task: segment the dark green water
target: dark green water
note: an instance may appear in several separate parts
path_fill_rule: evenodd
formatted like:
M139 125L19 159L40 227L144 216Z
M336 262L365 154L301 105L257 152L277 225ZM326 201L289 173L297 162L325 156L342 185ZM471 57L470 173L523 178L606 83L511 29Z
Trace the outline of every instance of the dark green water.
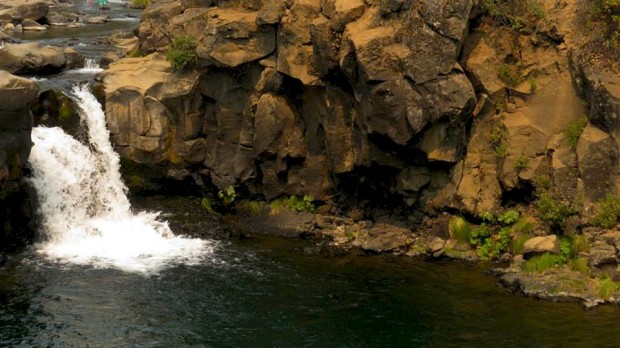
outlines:
M620 345L618 330L619 308L608 306L586 311L576 304L542 302L509 294L496 285L495 279L481 275L481 269L456 263L423 262L400 258L374 256L336 257L309 256L302 253L303 242L268 238L241 241L219 246L212 259L199 266L176 266L149 277L113 270L74 267L68 268L46 262L27 253L13 260L0 274L0 346L47 347L494 347L616 347Z

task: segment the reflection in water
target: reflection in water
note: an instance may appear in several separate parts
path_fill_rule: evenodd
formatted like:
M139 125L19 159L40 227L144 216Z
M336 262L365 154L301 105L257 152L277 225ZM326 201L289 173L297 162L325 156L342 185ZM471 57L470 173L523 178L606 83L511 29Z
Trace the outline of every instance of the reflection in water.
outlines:
M61 269L42 260L15 262L0 274L1 291L0 345L61 346L128 347L213 346L420 347L550 346L575 347L614 346L616 337L613 323L620 313L617 307L608 306L585 312L578 304L542 302L509 294L472 266L453 263L428 263L389 257L349 257L329 258L301 255L303 244L298 241L263 239L236 242L217 250L215 257L219 262L192 266L180 265L166 269L156 276L147 277L115 270L74 267ZM34 255L23 255L24 261Z

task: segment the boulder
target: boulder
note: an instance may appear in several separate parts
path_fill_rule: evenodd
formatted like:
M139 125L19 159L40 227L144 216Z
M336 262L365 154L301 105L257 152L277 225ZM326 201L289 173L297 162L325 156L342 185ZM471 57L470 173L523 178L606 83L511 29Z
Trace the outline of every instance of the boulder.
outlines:
M0 111L13 111L27 108L37 98L39 89L36 83L28 79L16 77L5 71L0 70Z
M588 266L598 269L602 269L608 267L606 266L611 266L615 267L617 263L617 251L615 247L603 241L596 241L589 251L588 262Z
M22 27L24 31L43 31L47 30L47 27L40 24L35 21L27 19L25 19L22 23Z
M37 21L43 18L48 14L49 10L49 1L31 0L5 0L0 3L0 10L5 11L7 10L16 11L21 19L26 19L30 20Z
M604 198L609 194L616 191L615 180L618 175L618 158L619 154L618 147L612 136L593 125L588 125L579 138L577 146L577 155L580 177L584 184L586 199L590 201L597 201Z
M535 237L531 238L526 241L523 248L523 254L525 258L528 258L535 255L542 254L547 252L556 254L560 254L560 242L559 238L555 235L550 235L546 236Z
M60 47L43 46L37 43L25 43L23 44L7 44L0 51L0 70L4 70L16 74L37 74L56 73L62 70L66 64L66 59L63 51Z

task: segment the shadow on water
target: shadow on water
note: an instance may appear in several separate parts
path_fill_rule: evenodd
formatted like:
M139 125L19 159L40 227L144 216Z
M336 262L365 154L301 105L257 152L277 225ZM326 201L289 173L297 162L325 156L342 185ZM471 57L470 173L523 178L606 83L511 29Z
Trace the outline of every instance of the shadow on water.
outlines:
M526 347L557 346L561 347L612 346L616 343L614 322L620 313L617 307L605 306L586 312L577 304L542 302L509 294L497 285L495 279L481 275L483 270L471 265L440 262L433 263L393 257L361 256L326 257L302 254L303 242L262 237L258 239L231 242L217 248L213 259L198 266L173 266L154 276L146 277L114 270L79 267L65 268L38 259L36 255L27 253L0 272L0 345L44 346L139 347L188 346L375 347L471 346Z

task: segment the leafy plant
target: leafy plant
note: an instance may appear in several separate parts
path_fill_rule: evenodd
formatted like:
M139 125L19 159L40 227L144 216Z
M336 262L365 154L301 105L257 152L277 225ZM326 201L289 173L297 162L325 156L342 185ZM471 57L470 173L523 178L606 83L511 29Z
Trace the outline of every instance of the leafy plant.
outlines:
M291 210L295 210L299 212L314 212L315 210L314 197L308 195L304 195L300 200L297 196L292 196L289 198L288 205Z
M560 258L562 262L563 263L567 262L572 256L572 252L571 243L570 239L565 237L561 239L560 244Z
M490 212L486 211L479 214L479 218L483 220L483 222L488 223L495 223L496 219L494 215Z
M285 209L292 210L300 212L314 212L316 208L314 201L314 197L309 195L305 195L301 198L295 196L291 196L287 198L284 197L276 200L270 203L270 208L271 214L278 214L281 209Z
M605 228L610 228L617 223L620 218L620 198L610 195L608 195L605 199L599 202L596 207L596 211L597 213L593 220L593 224Z
M523 263L522 268L525 272L542 272L552 268L563 263L562 256L549 253L545 253L540 255L535 256Z
M456 216L450 219L448 226L449 233L452 238L460 242L465 243L469 243L472 235L472 230L471 226L464 217Z
M523 155L521 155L515 159L514 166L515 171L520 172L525 169L527 169L529 162L529 158Z
M190 36L179 36L172 41L171 45L166 54L167 59L175 70L181 70L195 63L197 59L196 49L197 45L196 39Z
M486 223L482 223L479 229L472 230L472 236L470 240L470 244L477 246L477 254L480 258L482 260L486 261L498 258L510 243L510 230L507 228L502 228L498 233L494 234L492 232L489 228Z
M617 292L620 288L620 283L615 282L611 279L607 277L604 278L600 280L598 293L601 298L604 299L609 299L613 293Z
M583 131L587 124L587 120L586 116L583 116L578 119L570 123L569 124L565 131L565 134L568 142L571 147L576 148L579 139Z
M517 211L513 210L508 210L503 214L498 217L497 220L500 224L505 225L503 226L511 225L516 222L519 218L521 214Z
M235 189L232 185L229 185L226 190L222 190L218 191L218 197L222 202L224 206L224 207L228 208L234 202L236 198L236 194Z

